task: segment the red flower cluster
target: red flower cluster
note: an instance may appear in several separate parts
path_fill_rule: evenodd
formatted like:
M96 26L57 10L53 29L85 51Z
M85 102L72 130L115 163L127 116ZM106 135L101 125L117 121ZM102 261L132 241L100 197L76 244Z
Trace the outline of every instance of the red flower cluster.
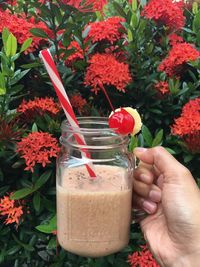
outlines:
M150 0L146 6L144 8L142 14L143 16L149 19L153 19L155 22L159 22L170 28L170 30L175 30L179 29L183 27L185 23L185 18L183 14L183 4L181 0L181 2L177 2L170 0Z
M57 157L60 150L56 138L52 137L52 135L48 133L40 132L33 132L28 135L28 136L23 138L17 145L17 152L22 156L20 157L24 158L27 166L24 170L31 170L33 173L33 167L34 167L36 163L42 164L43 167L45 167L47 163L50 163L50 158L55 157Z
M160 267L160 265L154 259L152 254L147 247L148 246L141 246L142 250L143 251L135 252L131 255L128 256L128 263L130 263L130 266L133 267Z
M61 109L60 105L58 103L54 102L53 98L49 97L45 97L47 98L36 98L27 102L26 100L22 100L24 101L18 106L17 111L17 112L21 113L26 116L25 117L30 119L33 118L38 115L42 116L46 113L48 113L51 115L56 115Z
M69 50L73 49L74 51L71 55L70 54L65 62L67 66L70 66L75 62L79 60L85 59L84 58L84 53L82 49L77 41L72 41L68 47L67 50Z
M70 100L72 107L73 107L78 110L79 114L81 114L84 108L87 103L87 102L80 94L76 94L72 96Z
M23 206L19 204L21 203L18 201L12 200L11 201L10 196L4 196L4 197L0 199L0 216L3 216L5 219L4 223L6 224L10 224L14 223L19 224L19 221L21 217L23 214Z
M16 6L17 4L17 0L9 0L5 2L7 3L6 4L13 6Z
M168 82L162 81L158 82L157 82L154 87L157 91L158 92L162 95L169 94L170 92L169 86Z
M113 17L109 18L104 21L95 22L91 23L86 27L90 27L89 32L87 38L91 39L93 43L102 41L106 41L112 44L123 37L123 32L124 28L121 23L125 21L123 18L117 17Z
M29 38L33 38L32 44L31 45L26 52L32 52L36 50L44 39L43 39L39 37L35 37L30 33L30 29L35 28L42 28L44 31L46 28L47 32L48 30L46 26L43 22L39 22L37 23L18 16L14 14L11 14L8 10L4 11L0 11L0 22L1 20L0 27L0 32L2 32L4 28L7 28L10 32L14 34L19 44L23 44L24 41Z
M100 87L101 89L103 85L111 85L115 87L120 91L125 91L125 87L131 82L131 75L130 73L128 64L118 62L113 55L109 54L102 54L96 53L98 54L93 55L89 61L90 65L87 69L84 82L87 85L92 87L96 94Z
M183 43L184 41L182 37L177 35L178 34L173 33L168 36L169 40L169 44L172 46L178 44L179 43Z
M91 5L92 4L94 12L95 11L102 11L104 6L108 3L108 0L88 0L88 4Z
M182 71L185 64L191 61L194 61L200 58L200 52L195 48L191 45L185 42L183 43L177 43L175 46L174 44L172 48L169 53L169 54L161 63L158 68L159 71L165 71L165 72L169 77L176 76L180 75L181 71Z
M190 150L194 152L199 152L200 150L200 98L195 98L197 99L191 100L183 107L181 115L179 118L175 119L175 123L172 127L172 134L180 136L185 142Z
M70 5L80 10L81 11L85 12L96 11L102 11L103 7L107 4L107 0L85 0L87 1L79 0L60 0L60 2L62 2L64 4Z

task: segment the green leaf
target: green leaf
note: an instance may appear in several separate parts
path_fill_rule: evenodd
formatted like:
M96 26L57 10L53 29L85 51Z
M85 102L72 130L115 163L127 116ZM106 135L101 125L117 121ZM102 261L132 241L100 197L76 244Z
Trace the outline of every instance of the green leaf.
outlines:
M7 39L5 49L6 55L9 57L11 57L15 55L17 51L17 40L15 36L11 33L10 33Z
M161 129L156 135L156 136L153 141L152 146L153 147L157 146L162 144L163 134L163 129Z
M46 209L49 211L54 213L56 209L55 201L48 200L47 198L43 197L43 198L42 202Z
M0 96L3 95L7 94L6 93L6 89L0 87Z
M0 255L0 263L3 263L6 255L6 251L5 248L1 248Z
M20 56L20 53L16 53L15 55L11 57L11 62L13 62L17 60Z
M175 155L176 153L177 152L172 149L168 147L164 147L170 154Z
M17 243L21 246L26 250L31 252L35 250L34 249L33 246L32 246L28 244L26 244L22 242L13 234L12 235L13 238L16 242Z
M26 40L25 41L22 45L20 51L20 53L25 51L25 50L29 48L32 42L32 38L29 38Z
M142 7L146 5L147 4L147 0L141 0L140 3Z
M138 146L140 147L144 147L144 139L142 134L139 134L138 139Z
M132 7L133 11L136 11L137 9L137 0L132 0Z
M52 170L47 170L49 171L44 172L36 182L34 186L34 190L36 191L37 190L45 184L51 175L52 174Z
M56 230L57 226L56 227L56 222L57 220L55 215L49 222L48 224L43 224L36 226L36 229L40 231L41 232L49 234Z
M32 134L34 132L38 132L38 128L36 123L34 122L32 126Z
M200 45L200 29L197 34L197 43L199 47Z
M53 226L51 227L54 227L54 231L56 229L57 221L57 216L55 215L50 219L49 224Z
M134 12L131 18L131 25L134 29L135 28L138 26L138 19L136 14Z
M200 29L200 10L195 16L193 22L193 30L196 34Z
M53 4L51 5L53 13L56 18L57 22L60 24L62 21L62 15L60 10L58 6Z
M47 249L55 249L57 245L56 237L52 237L49 242L47 246Z
M119 3L115 2L113 2L113 5L118 14L123 17L126 18L126 14L123 9L120 5Z
M133 35L131 30L129 28L128 31L128 41L131 42L133 41Z
M8 37L10 33L8 29L6 28L4 28L2 33L2 37L4 48L6 45L6 44Z
M20 250L20 246L18 245L12 247L8 250L7 251L7 255L13 255Z
M50 234L56 229L54 228L50 225L39 225L35 227L37 228L36 229L40 231L41 232L48 234Z
M112 255L110 255L107 257L107 261L111 264L113 265L115 259L115 255L113 253Z
M42 63L37 62L33 62L35 63L25 64L20 66L21 68L26 69L36 68L42 65L40 64Z
M31 188L24 188L22 189L21 189L17 191L16 191L12 194L10 198L14 200L18 200L23 198L29 195L33 192L35 191Z
M191 29L183 27L182 29L186 32L189 33L194 34L194 30L193 32Z
M35 192L34 194L33 201L33 205L36 211L38 212L40 209L40 205L41 201L39 200L41 200L39 192Z
M85 39L87 37L91 27L89 26L88 25L82 33L82 38Z
M25 76L30 70L31 69L26 69L28 70L21 71L19 70L15 72L14 76L15 77L11 79L10 84L10 85L14 85L15 84Z
M131 136L131 139L129 145L129 151L132 152L138 145L138 141L137 137L133 136Z
M160 110L151 108L151 109L148 110L151 111L153 113L158 114L162 114L162 111Z
M195 156L191 154L187 154L189 155L184 156L184 162L187 163L191 161L194 157Z
M199 189L200 187L200 179L198 179L197 182Z
M48 37L47 33L43 30L39 28L32 28L30 31L34 36L44 38L48 38Z
M142 134L145 141L150 148L152 146L153 138L152 134L151 133L148 128L144 125L142 127Z

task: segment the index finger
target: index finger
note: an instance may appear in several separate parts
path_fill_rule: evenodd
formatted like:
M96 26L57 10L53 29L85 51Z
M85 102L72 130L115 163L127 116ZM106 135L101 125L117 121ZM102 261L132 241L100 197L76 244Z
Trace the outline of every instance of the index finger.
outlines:
M155 147L153 148L148 149L142 148L136 148L134 151L135 156L145 163L148 164L152 165L161 173L165 175L166 174L176 174L176 179L178 178L177 175L180 169L181 171L181 172L186 168L181 164L168 152L162 147ZM166 175L166 179L168 176L172 177L171 175Z

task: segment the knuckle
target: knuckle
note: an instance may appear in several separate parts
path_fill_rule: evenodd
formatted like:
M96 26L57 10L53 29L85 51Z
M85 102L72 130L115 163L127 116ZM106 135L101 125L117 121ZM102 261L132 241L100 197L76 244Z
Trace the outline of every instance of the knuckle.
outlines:
M148 196L150 190L149 186L146 185L140 182L134 182L133 185L133 189L137 194L141 196L146 197Z
M181 175L185 177L190 176L192 176L191 172L188 170L190 169L188 169L184 166L182 165L181 171Z
M155 155L158 155L166 151L162 146L157 146L151 149L153 150Z

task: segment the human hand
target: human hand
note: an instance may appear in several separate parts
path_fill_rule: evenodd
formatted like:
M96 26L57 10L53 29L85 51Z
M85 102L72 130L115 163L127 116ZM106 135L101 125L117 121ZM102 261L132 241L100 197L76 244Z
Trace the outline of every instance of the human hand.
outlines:
M134 154L142 162L136 170L134 174L134 185L133 202L136 206L145 210L149 215L141 221L141 227L145 238L149 244L151 251L162 266L193 266L191 267L199 266L200 258L198 254L200 251L200 192L189 170L182 165L162 147L155 147L157 148L145 149L139 148L135 149ZM195 259L195 264L191 262Z

